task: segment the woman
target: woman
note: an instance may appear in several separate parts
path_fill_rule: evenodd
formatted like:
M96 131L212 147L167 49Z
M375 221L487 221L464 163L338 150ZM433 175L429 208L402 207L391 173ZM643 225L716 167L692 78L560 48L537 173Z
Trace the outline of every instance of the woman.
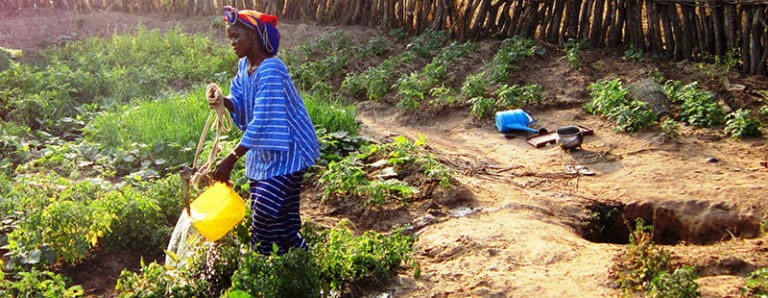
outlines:
M215 167L213 179L228 182L233 165L245 154L245 174L250 180L250 194L252 211L251 246L263 254L270 254L275 244L280 255L292 247L308 249L307 245L299 233L301 222L299 211L301 186L305 169L314 164L320 155L318 139L303 102L283 62L275 56L278 50L280 37L277 27L277 17L251 10L238 11L228 5L224 10L224 17L228 24L226 31L235 52L239 58L237 75L231 81L230 95L222 96L220 91L213 83L208 92L208 101L212 108L223 102L231 114L235 126L244 131L244 136L234 150Z

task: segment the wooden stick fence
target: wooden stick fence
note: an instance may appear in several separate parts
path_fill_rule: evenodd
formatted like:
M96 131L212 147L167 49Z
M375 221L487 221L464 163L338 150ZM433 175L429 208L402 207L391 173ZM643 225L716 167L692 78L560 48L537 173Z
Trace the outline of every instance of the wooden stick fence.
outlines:
M732 52L741 63L737 66L743 73L768 75L768 0L268 0L87 0L0 0L0 9L17 9L31 7L51 7L84 11L99 9L109 9L140 13L155 12L176 12L199 15L218 14L224 5L257 9L296 21L317 21L328 24L382 26L404 28L409 34L417 34L427 29L447 30L460 40L471 39L498 38L520 35L561 45L571 39L586 39L594 47L613 47L629 45L650 54L663 56L673 60L699 60L708 56L721 56Z

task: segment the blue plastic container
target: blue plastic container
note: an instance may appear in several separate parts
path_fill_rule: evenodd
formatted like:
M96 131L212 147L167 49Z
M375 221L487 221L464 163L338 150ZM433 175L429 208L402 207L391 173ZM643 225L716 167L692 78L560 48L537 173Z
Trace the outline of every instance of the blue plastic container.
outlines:
M522 109L517 109L513 110L503 111L496 112L495 117L496 125L498 130L503 133L508 132L514 130L521 130L536 133L538 133L538 130L528 127L531 124L535 122L534 118Z

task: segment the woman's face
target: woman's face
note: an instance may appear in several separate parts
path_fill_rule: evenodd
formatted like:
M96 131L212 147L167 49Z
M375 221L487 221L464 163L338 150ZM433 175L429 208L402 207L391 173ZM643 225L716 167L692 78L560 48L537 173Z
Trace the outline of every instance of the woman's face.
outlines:
M256 38L253 31L239 26L227 26L226 32L232 46L239 59L245 56L251 51L251 47L257 46L258 44Z

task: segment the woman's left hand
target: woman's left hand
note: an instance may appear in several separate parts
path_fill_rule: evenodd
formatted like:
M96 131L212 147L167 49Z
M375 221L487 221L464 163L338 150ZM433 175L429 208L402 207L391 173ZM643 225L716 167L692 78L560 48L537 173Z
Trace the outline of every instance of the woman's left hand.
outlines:
M234 165L237 160L234 156L230 154L220 162L216 167L212 174L213 179L217 181L224 182L229 182L231 172Z

